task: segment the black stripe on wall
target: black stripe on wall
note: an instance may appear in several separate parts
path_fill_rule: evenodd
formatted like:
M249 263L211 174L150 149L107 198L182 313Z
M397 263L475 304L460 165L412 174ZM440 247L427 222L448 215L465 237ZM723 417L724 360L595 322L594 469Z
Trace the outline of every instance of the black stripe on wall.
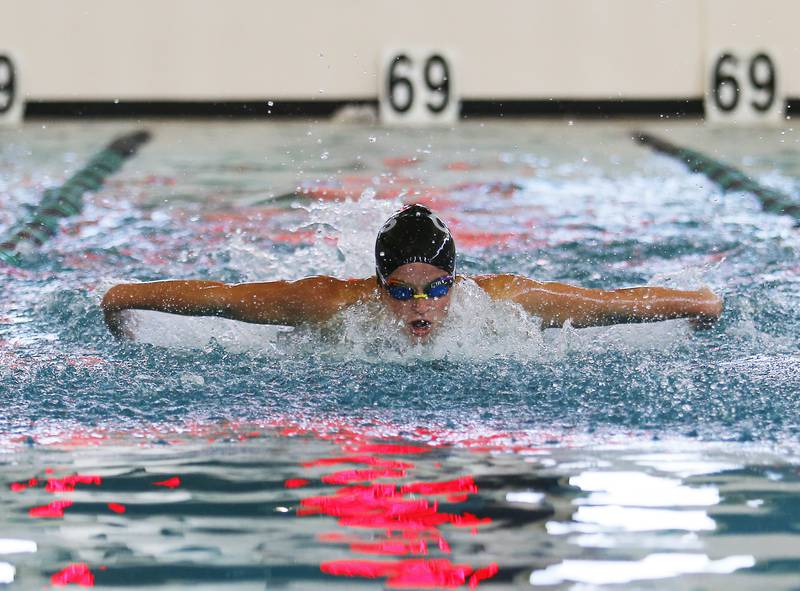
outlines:
M27 101L25 114L27 118L206 118L247 119L328 117L346 105L377 105L377 101L365 99L346 100L275 100L271 106L267 101L101 101ZM544 100L461 100L461 118L480 117L547 117L576 116L601 118L634 116L639 117L701 117L703 113L702 98L692 98L680 100L564 100L560 99ZM790 99L787 105L787 113L800 110L800 99Z

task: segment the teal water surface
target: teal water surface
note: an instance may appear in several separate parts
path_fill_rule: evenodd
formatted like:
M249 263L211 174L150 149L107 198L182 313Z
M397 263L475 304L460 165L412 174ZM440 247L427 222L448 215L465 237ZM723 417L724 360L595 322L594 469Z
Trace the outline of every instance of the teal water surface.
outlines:
M628 133L647 124L560 122L467 123L454 130L397 130L318 123L151 123L154 140L86 203L82 215L62 221L61 231L18 268L1 267L0 358L2 512L0 538L18 540L0 551L0 577L21 590L65 581L68 565L84 564L97 586L245 588L390 587L560 587L626 584L662 588L791 588L797 578L797 447L800 393L797 234L793 219L762 212L752 195L720 193L707 179L635 144ZM375 231L392 211L408 200L428 203L449 223L457 239L459 273L517 272L541 279L608 288L648 283L684 287L708 285L725 297L725 313L715 328L694 333L682 320L650 325L540 331L532 320L467 290L457 300L448 329L429 347L414 347L392 338L368 310L354 310L329 327L291 331L225 321L137 315L132 319L139 341L115 341L105 330L98 306L103 292L115 282L183 277L249 282L327 273L343 277L370 275ZM30 211L44 190L62 182L99 148L131 125L57 123L3 131L0 158L0 231ZM687 122L648 130L739 167L767 186L797 193L797 145L793 130L715 130ZM364 508L404 524L392 533L350 525L338 511L303 515L301 498L341 494L341 487L394 484L392 500ZM422 501L433 514L476 515L475 533L451 520L413 529L397 516L406 501ZM374 470L346 483L325 481L304 463L343 456L351 469ZM447 482L469 477L475 486L443 496L399 491L411 482ZM424 454L355 452L346 437L365 443L429 447ZM77 474L101 476L69 490L45 490L47 480ZM38 517L30 511L59 499L73 501L60 516ZM392 562L366 577L361 560ZM158 475L182 480L176 488L154 486ZM21 552L23 541L36 542L37 552ZM37 484L14 491L9 486L33 479Z

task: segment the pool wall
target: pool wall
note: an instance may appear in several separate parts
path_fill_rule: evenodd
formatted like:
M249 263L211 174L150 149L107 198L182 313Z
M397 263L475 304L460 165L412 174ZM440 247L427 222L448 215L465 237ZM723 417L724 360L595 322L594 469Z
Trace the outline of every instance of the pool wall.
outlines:
M32 103L142 101L321 101L374 100L377 96L380 55L386 48L448 49L455 58L454 72L464 101L627 100L699 100L703 94L708 51L726 47L763 47L779 57L784 90L789 97L800 97L800 72L787 66L800 56L794 25L800 16L800 4L786 0L767 0L757 4L744 0L675 0L667 3L635 0L573 0L566 2L499 0L491 4L453 0L390 2L296 0L291 3L242 0L220 3L209 0L147 0L125 4L88 0L75 3L14 0L5 4L0 24L0 51L14 52L27 98Z

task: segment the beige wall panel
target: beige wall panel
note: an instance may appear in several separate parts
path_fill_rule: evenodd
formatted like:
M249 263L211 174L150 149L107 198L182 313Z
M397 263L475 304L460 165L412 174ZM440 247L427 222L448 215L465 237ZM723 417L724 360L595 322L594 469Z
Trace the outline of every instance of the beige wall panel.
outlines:
M295 0L291 2L266 0L164 0L4 0L4 17L0 22L0 45L20 55L28 98L41 100L132 99L203 100L308 99L376 98L378 62L382 49L388 46L444 47L453 50L459 59L456 70L462 95L466 99L514 98L518 99L695 98L702 94L707 42L760 35L771 46L781 46L793 60L798 52L792 29L800 13L800 3L787 0L766 0L757 4L744 0L497 0L488 3L463 0ZM798 95L800 77L787 71L785 89Z

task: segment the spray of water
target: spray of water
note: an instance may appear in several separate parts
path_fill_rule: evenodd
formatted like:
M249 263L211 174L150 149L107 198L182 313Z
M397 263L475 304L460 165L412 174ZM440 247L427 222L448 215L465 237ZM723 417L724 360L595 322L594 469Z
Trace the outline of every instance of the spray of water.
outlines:
M229 245L229 268L248 280L271 280L286 279L290 280L312 275L329 275L343 278L371 276L374 272L373 248L377 231L386 219L403 204L398 200L376 200L366 193L360 200L304 205L298 205L296 209L304 212L305 220L288 229L292 232L313 233L314 239L313 244L300 246L289 252L259 247L245 240L244 236L234 236Z
M440 359L477 361L498 358L552 360L574 351L601 351L608 347L624 349L661 349L674 347L688 336L686 322L665 323L658 327L610 327L586 331L573 329L568 323L563 329L542 332L539 319L528 315L518 305L494 301L471 280L465 280L454 290L447 323L425 344L413 343L380 302L364 302L346 310L325 326L295 330L279 327L249 325L220 319L171 317L151 312L134 312L130 325L138 340L162 346L204 348L214 341L230 351L294 354L323 351L334 358L384 362L410 363L420 360ZM401 206L401 201L374 199L366 194L361 200L335 203L316 203L302 207L308 218L292 230L302 232L315 231L315 242L285 254L259 248L235 234L229 246L229 267L249 279L293 279L314 274L323 274L341 277L366 277L374 273L373 249L375 233L385 219Z

